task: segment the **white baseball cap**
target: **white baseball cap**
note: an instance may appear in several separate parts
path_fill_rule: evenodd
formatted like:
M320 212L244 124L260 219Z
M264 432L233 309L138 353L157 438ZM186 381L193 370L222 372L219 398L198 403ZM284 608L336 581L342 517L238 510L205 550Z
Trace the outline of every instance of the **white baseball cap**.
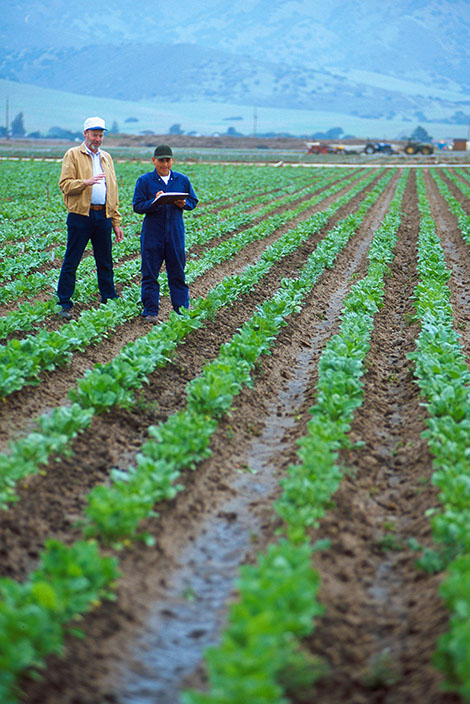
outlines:
M83 126L84 131L96 129L107 131L105 125L105 121L101 118L96 116L94 117L90 117L85 120Z

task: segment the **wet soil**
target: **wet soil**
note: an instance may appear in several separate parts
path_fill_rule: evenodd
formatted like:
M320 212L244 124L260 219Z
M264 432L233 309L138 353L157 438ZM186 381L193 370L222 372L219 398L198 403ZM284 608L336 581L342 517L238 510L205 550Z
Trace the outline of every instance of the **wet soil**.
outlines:
M257 366L253 387L242 392L212 438L210 458L180 477L185 489L174 499L158 506L159 516L141 526L156 538L152 549L139 543L118 553L122 572L116 602L102 604L80 622L85 638L68 637L63 658L50 657L40 679L24 678L22 704L176 704L184 687L205 688L203 649L217 642L226 617L227 604L236 597L235 581L239 564L250 562L274 539L280 522L272 508L287 466L296 460L297 440L304 435L315 396L317 362L328 339L338 331L341 306L353 282L367 270L367 250L394 193L396 174L336 262L319 280L300 313L290 317L270 355ZM329 538L332 546L314 558L322 583L320 598L326 610L305 646L328 665L327 674L309 691L290 697L293 704L379 703L390 704L450 704L460 699L441 691L442 677L430 666L436 639L447 629L448 615L438 596L440 575L426 575L415 566L416 554L407 546L410 537L427 546L432 541L426 511L439 503L431 481L432 459L422 438L426 420L407 354L412 351L419 328L412 321L412 294L416 279L416 245L419 221L414 172L410 173L395 256L386 285L384 305L375 320L364 383L364 403L356 413L350 436L365 443L360 449L342 453L341 460L348 470L331 507L311 539ZM257 287L180 345L170 364L154 372L131 410L115 409L93 420L91 427L73 442L73 455L49 463L44 474L21 485L19 503L0 515L1 575L22 579L34 567L45 538L53 535L69 543L80 536L75 524L83 508L87 491L105 480L112 467L128 467L148 435L146 430L185 405L185 387L260 304L274 293L283 278L295 276L319 241L336 222L356 207L363 195L346 206L294 254L283 259ZM89 365L112 358L124 344L146 333L142 320L134 320L122 326L108 341L75 356L70 366L45 375L40 385L12 395L2 406L0 428L5 439L27 431L36 415L64 402L67 390ZM466 315L468 284L468 247L462 243L457 225L429 175L425 174L429 199L452 275L450 282L454 315L467 355L470 342ZM225 276L254 260L281 230L262 243L250 246L227 264L214 268L191 286L191 295L200 296ZM160 316L166 320L170 307L164 301Z

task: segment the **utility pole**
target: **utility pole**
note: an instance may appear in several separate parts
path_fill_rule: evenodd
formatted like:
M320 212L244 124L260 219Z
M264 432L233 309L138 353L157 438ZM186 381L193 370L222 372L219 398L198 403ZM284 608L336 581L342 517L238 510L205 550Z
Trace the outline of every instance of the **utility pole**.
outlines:
M257 125L257 111L256 107L254 107L253 112L253 136L256 137Z
M9 132L9 99L7 96L6 101L6 138L8 141L10 137Z

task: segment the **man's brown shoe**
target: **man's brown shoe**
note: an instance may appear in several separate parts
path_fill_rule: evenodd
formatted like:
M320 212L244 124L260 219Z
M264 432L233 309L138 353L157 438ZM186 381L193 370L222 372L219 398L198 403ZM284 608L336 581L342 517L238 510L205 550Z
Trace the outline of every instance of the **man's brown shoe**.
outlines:
M145 321L152 324L158 322L158 316L154 315L145 315L147 316L143 316Z

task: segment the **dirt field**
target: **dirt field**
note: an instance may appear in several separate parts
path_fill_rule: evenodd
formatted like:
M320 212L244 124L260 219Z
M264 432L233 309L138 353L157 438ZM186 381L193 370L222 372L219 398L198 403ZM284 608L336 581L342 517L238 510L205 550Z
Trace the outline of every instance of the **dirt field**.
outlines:
M400 173L396 173L332 268L322 275L301 312L288 320L271 355L262 359L252 388L242 392L212 438L210 458L181 478L186 490L159 508L159 516L144 527L155 537L155 548L135 544L120 554L122 575L116 603L104 603L83 620L84 639L68 638L64 658L50 657L41 679L24 678L22 704L176 704L182 688L206 686L202 651L218 640L229 601L237 596L234 584L239 564L253 561L257 553L275 539L279 521L271 506L280 493L279 482L289 464L296 461L297 440L304 435L315 393L318 360L326 341L338 331L341 307L353 281L365 273L367 249L386 212ZM430 482L433 461L423 438L425 414L407 355L413 350L419 327L411 321L419 217L415 173L410 171L391 276L387 278L384 306L376 316L364 381L364 403L355 415L350 437L364 442L362 449L342 453L341 462L349 468L330 510L310 537L330 539L332 546L314 557L322 584L319 597L326 610L305 646L329 665L326 675L292 704L450 704L461 700L440 690L442 678L429 664L438 637L446 630L449 616L437 593L441 577L418 571L408 538L429 546L432 537L426 510L437 505L437 491ZM21 580L34 566L45 538L53 535L67 542L80 538L75 522L82 511L86 492L106 479L111 467L128 467L146 438L146 430L185 405L185 387L262 302L273 294L285 277L294 277L325 233L364 199L362 193L341 209L316 236L281 261L250 295L243 297L179 346L171 364L154 372L131 410L116 409L93 419L91 427L73 443L73 455L51 462L42 474L22 484L19 502L0 514L1 575ZM43 374L40 384L9 395L0 408L3 451L9 438L29 430L34 417L66 401L67 392L90 365L110 361L123 346L148 331L144 321L135 317L98 346L76 354L68 367ZM449 282L454 317L467 358L470 352L468 309L470 285L469 253L451 213L429 174L424 168L431 207L452 276ZM282 233L282 227L269 238L246 247L227 263L215 267L191 285L191 297L204 295L218 280L256 260L265 247ZM386 526L392 526L395 548L383 549ZM162 299L161 320L169 318L169 300ZM326 203L302 214L304 220ZM470 204L459 195L468 213Z

